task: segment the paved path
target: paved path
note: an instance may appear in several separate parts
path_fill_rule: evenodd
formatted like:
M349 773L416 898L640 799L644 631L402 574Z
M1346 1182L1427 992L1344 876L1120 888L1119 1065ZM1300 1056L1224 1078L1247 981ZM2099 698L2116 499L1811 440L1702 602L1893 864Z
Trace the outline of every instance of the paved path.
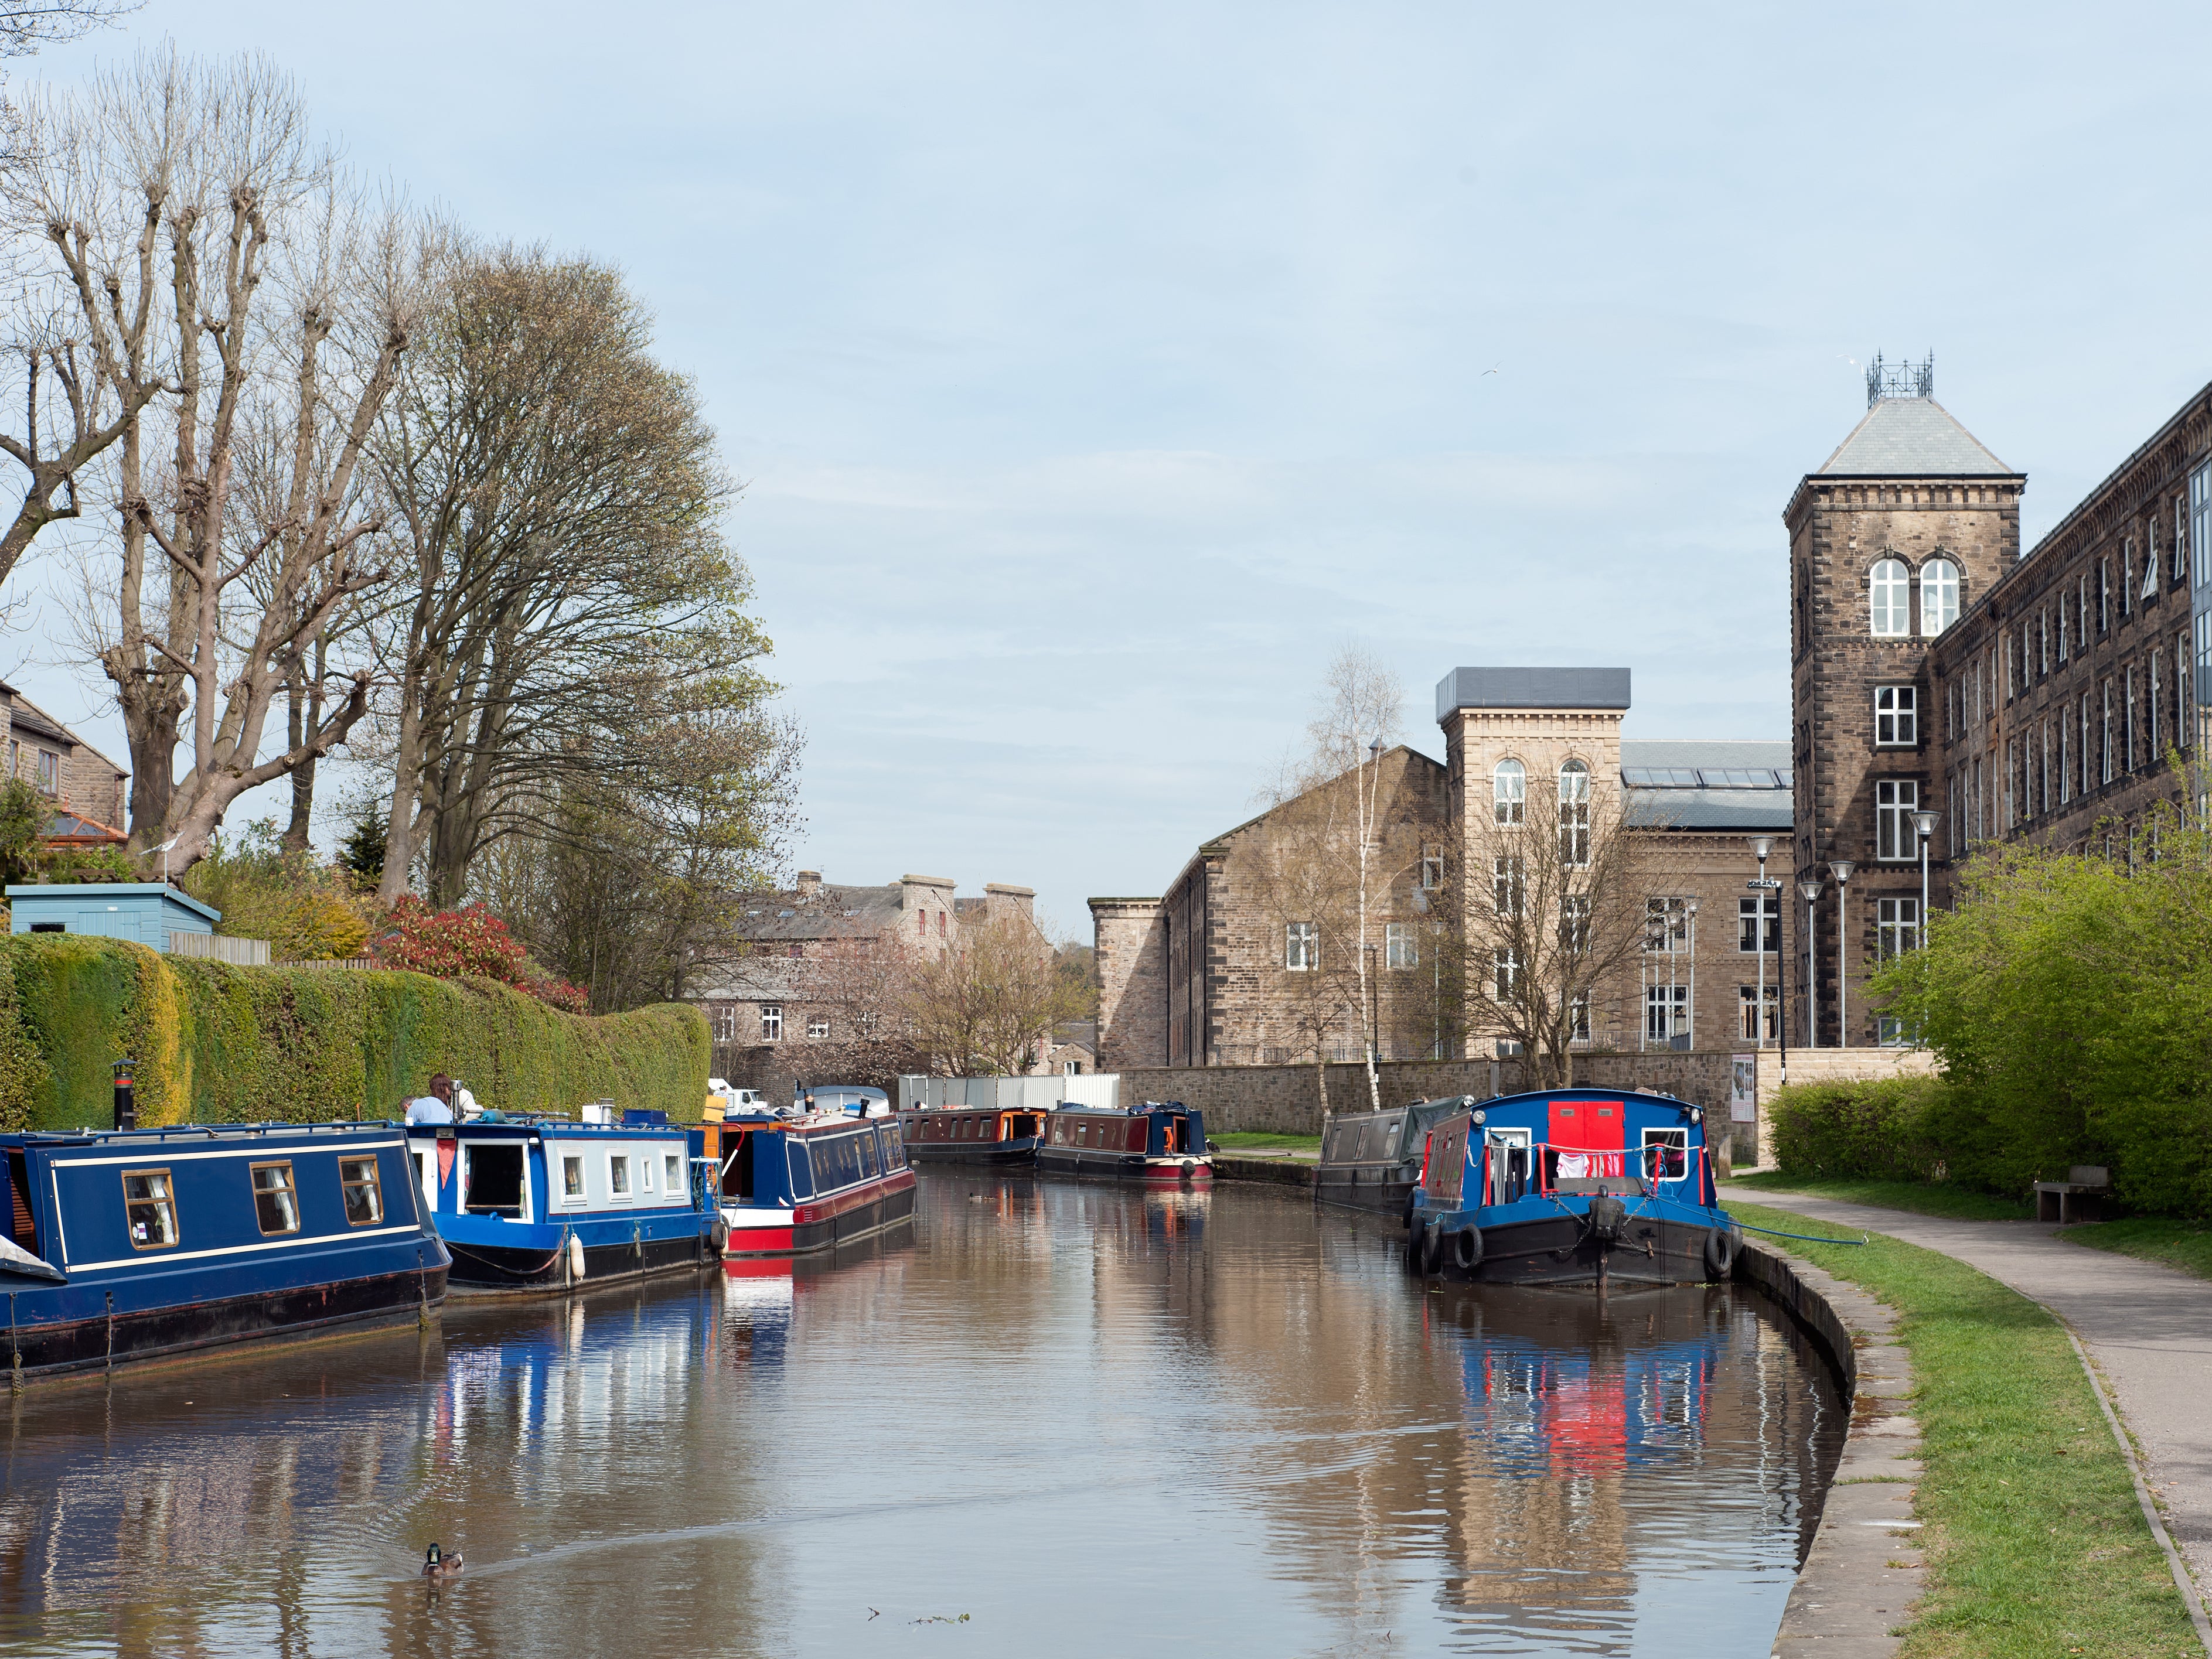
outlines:
M2212 1587L2212 1281L2145 1261L2067 1243L2047 1223L1951 1220L1796 1195L1723 1189L1723 1196L1801 1213L1843 1226L1883 1233L1957 1258L2048 1307L2073 1326L2108 1381L2119 1411L2142 1448L2148 1482L2166 1509L2166 1525L2196 1574L2201 1592Z

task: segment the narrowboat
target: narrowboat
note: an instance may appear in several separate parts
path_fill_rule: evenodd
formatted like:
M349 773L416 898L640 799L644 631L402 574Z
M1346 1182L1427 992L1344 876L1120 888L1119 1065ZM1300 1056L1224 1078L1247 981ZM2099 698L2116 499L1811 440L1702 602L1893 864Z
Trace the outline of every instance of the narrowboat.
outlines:
M422 1206L453 1256L450 1287L457 1296L548 1293L711 1263L713 1214L693 1173L688 1131L656 1113L630 1113L623 1123L575 1123L552 1117L486 1115L471 1123L412 1125L407 1137Z
M172 1126L0 1135L7 1236L0 1249L0 1289L6 1291L9 1371L20 1381L350 1323L424 1317L446 1297L450 1256L420 1214L398 1123Z
M717 1206L716 1238L726 1259L804 1254L867 1237L913 1216L915 1184L896 1118L854 1116L842 1111L795 1118L768 1113L726 1117L696 1131L713 1178Z
M1404 1215L1419 1178L1427 1132L1438 1122L1477 1105L1477 1096L1463 1095L1423 1101L1381 1111L1331 1116L1324 1131L1316 1184L1316 1201Z
M1043 1111L963 1107L910 1109L899 1114L908 1159L915 1163L942 1162L1007 1166L1033 1165L1044 1135L1046 1115Z
M1675 1284L1727 1279L1733 1264L1735 1232L1717 1201L1700 1107L1670 1097L1569 1089L1489 1099L1430 1129L1421 1177L1407 1215L1408 1268L1481 1282L1548 1285Z
M1161 1184L1209 1185L1212 1178L1212 1161L1204 1134L1202 1114L1179 1103L1147 1102L1127 1109L1063 1103L1047 1114L1044 1138L1036 1154L1039 1168L1057 1172Z

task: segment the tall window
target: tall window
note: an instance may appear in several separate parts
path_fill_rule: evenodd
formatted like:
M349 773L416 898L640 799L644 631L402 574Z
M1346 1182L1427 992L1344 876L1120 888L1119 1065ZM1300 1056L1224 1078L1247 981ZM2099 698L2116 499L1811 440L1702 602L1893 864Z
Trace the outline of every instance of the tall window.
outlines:
M1526 775L1523 765L1513 759L1498 762L1493 772L1494 815L1496 824L1502 825L1521 825L1525 820Z
M2043 814L2047 814L2052 810L2052 751L2051 723L2045 722L2041 730L2040 806Z
M2062 805L2072 799L2071 727L2063 711L2057 723L2058 738L2059 799Z
M1939 557L1929 560L1921 569L1921 634L1931 638L1944 633L1958 618L1960 602L1960 573L1958 566L1948 559ZM1878 634L1883 632L1878 626L1875 631Z
M1646 947L1648 950L1663 954L1681 954L1688 952L1686 899L1679 897L1647 899Z
M2121 563L2121 578L2118 596L2119 615L2124 619L2131 614L2130 608L2136 550L2133 537L2124 539Z
M714 1041L724 1043L735 1042L737 1035L736 1008L733 1004L724 1003L712 1006L709 1014Z
M1568 1005L1568 1031L1571 1041L1587 1042L1590 1040L1591 992L1584 990L1571 997Z
M1309 971L1317 966L1317 924L1311 922L1292 922L1286 924L1285 962L1285 970L1296 972Z
M765 1043L780 1041L782 1036L783 1012L781 1004L765 1003L760 1006L759 1014L762 1041Z
M2010 702L2016 692L2011 637L2008 632L1999 641L1998 649L2002 659L2002 671L2004 699Z
M1917 688L1911 686L1883 686L1875 687L1875 742L1878 747L1917 748Z
M1919 902L1917 897L1881 898L1877 900L1877 946L1879 960L1888 960L1919 946Z
M1764 911L1764 950L1769 954L1778 954L1781 948L1779 895L1767 894L1756 898L1739 898L1739 953L1754 954L1762 949L1759 923Z
M1568 869L1585 868L1590 861L1589 768L1578 760L1570 760L1561 768L1558 778L1559 812L1559 826L1561 863Z
M1413 925L1406 923L1390 923L1386 925L1386 965L1391 969L1411 969L1418 965L1418 950Z
M1510 948L1496 948L1493 952L1493 985L1495 999L1501 1003L1510 1002L1517 984L1518 974L1517 957Z
M39 790L50 796L58 795L59 790L59 772L60 758L58 754L42 749L37 752L36 766L36 786Z
M1893 861L1911 859L1917 856L1911 815L1919 807L1917 780L1882 780L1876 783L1876 856L1879 860Z
M1739 990L1740 1015L1739 1034L1747 1041L1776 1040L1779 1036L1780 987L1771 981L1765 987L1765 1032L1760 1032L1759 1014L1759 988L1755 985L1740 985Z
M1887 558L1876 561L1871 568L1869 583L1871 632L1877 638L1903 637L1910 633L1910 577L1906 566L1899 560Z
M2081 649L2087 650L2091 636L2090 580L2088 573L2085 571L2079 578L2077 592L2078 602L2077 644Z
M2111 561L2108 555L2099 558L2096 570L2097 587L2097 629L2100 635L2110 633L2112 621L2111 601Z
M1689 985L1679 984L1647 985L1645 991L1645 1038L1647 1042L1664 1044L1690 1032Z
M2062 666L2069 658L2069 623L2068 609L2062 599L2057 607L2057 660Z
M2146 519L2147 536L2140 597L2145 601L2153 601L2157 597L2160 562L2158 559L2156 537L2158 527L2156 518L2153 516Z
M1562 951L1570 955L1586 955L1591 949L1592 896L1585 894L1565 896L1561 900L1560 944Z
M1442 847L1431 844L1423 846L1419 884L1424 890L1434 890L1441 887L1443 877L1443 859Z
M2051 620L2049 609L2045 608L2039 613L2038 624L2039 646L2039 677L2047 677L2051 669Z
M1500 917L1516 918L1522 917L1526 896L1526 877L1524 859L1516 855L1496 857L1493 861L1493 900L1496 912Z
M2184 579L2186 573L2187 552L2189 542L2187 497L2182 496L2175 499L2171 578L2177 583Z
M2101 722L2099 736L2099 777L2101 783L2111 783L2114 775L2114 713L2112 681L2100 681L2101 705Z
M2094 725L2092 695L2085 692L2080 699L2080 737L2081 792L2086 796L2095 788Z
M2207 462L2191 473L2189 486L2193 585L2199 588L2212 584L2212 462Z
M2174 666L2175 696L2174 714L2175 740L2177 747L2186 748L2191 745L2196 725L2191 705L2191 668L2188 636L2185 633L2177 636Z
M2137 767L2137 755L2136 709L2136 690L2135 665L2131 662L2124 669L2123 711L2124 748L2124 770L2131 773Z

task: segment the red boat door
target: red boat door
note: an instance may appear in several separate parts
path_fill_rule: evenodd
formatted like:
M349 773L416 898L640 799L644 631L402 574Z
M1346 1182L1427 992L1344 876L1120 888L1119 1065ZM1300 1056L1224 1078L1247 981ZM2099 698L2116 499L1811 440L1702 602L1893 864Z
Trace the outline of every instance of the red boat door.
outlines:
M1585 1177L1619 1176L1623 1173L1625 1140L1625 1108L1620 1101L1555 1100L1550 1105L1549 1139L1563 1159L1578 1159L1580 1163L1565 1163L1558 1170L1559 1176L1572 1179L1577 1168Z

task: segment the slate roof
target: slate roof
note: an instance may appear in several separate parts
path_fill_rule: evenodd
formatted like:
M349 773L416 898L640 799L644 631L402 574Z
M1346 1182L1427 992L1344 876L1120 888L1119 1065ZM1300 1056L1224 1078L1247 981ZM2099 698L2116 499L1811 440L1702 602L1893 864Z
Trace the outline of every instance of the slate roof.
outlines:
M1461 708L1626 709L1631 705L1628 668L1547 667L1459 667L1446 674L1437 687L1436 717L1440 723Z
M868 887L824 884L804 899L794 891L748 895L741 909L738 935L746 940L802 942L828 938L875 937L898 927L902 919L903 888L898 885Z
M1878 400L1818 471L1818 475L1852 477L1941 477L2017 476L1933 399L1885 397Z
M1790 745L1785 741L1624 741L1620 748L1623 779L1628 791L1627 816L1631 824L1702 831L1789 832L1793 823Z

